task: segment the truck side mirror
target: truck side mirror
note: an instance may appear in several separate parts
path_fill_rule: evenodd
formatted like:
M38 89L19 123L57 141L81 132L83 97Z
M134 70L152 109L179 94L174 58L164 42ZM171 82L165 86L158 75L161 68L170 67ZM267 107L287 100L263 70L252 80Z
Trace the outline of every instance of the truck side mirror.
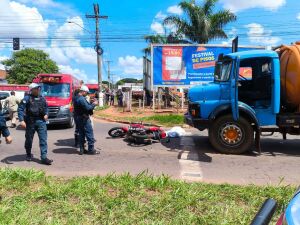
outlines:
M215 80L219 80L221 78L222 68L222 62L216 62L215 68L214 75Z

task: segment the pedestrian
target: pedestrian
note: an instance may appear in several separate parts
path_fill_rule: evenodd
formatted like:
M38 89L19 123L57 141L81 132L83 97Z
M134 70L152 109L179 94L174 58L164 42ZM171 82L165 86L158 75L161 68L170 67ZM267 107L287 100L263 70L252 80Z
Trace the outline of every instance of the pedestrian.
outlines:
M119 107L123 107L123 93L121 89L118 89L117 93L118 105Z
M40 96L40 88L39 84L33 83L29 86L30 91L29 95L24 97L19 106L18 110L18 114L21 127L26 128L25 138L26 160L32 162L33 156L31 152L32 148L32 144L35 132L39 133L38 134L39 140L39 144L41 155L41 163L47 165L51 165L53 161L47 158L48 145L47 144L47 126L46 124L48 120L48 106L46 101L44 97ZM24 117L25 113L27 115Z
M110 103L110 92L108 88L107 88L105 92L105 100L107 105L111 104Z
M8 109L10 118L11 120L11 128L15 128L16 127L17 117L18 106L20 103L20 99L15 96L15 92L13 91L10 92L11 96L7 97L5 101L5 107Z
M75 99L74 106L74 110L77 116L78 120L77 120L79 131L79 144L80 150L79 154L82 155L85 153L87 154L94 155L101 153L97 151L96 151L94 147L95 140L94 135L93 129L90 117L91 113L92 114L95 107L98 103L96 99L93 103L91 103L87 102L86 98L85 98L89 91L88 87L83 85L80 89L80 91L78 95ZM84 141L86 137L88 144L88 150L84 150Z
M144 88L146 101L146 106L150 106L152 101L152 97L150 91L148 89Z
M1 136L3 136L4 137L7 144L11 144L12 142L12 138L8 129L6 125L6 120L3 114L2 107L1 103L0 105L0 144L1 142Z
M112 90L110 96L110 105L113 106L114 106L115 94L115 90Z

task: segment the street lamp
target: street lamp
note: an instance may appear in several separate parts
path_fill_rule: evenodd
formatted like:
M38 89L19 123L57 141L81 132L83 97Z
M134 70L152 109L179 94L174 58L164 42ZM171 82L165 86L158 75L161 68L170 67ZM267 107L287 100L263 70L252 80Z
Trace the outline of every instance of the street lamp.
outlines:
M73 21L67 21L68 23L77 25L78 26L92 35L94 35L91 31L85 28L79 24Z

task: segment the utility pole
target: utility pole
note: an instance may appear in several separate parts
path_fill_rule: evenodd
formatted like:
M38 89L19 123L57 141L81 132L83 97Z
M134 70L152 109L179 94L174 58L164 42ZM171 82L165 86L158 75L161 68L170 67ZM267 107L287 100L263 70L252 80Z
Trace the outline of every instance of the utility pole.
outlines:
M117 75L115 74L111 74L110 77L111 75L111 80L113 90L115 88L114 85L114 77Z
M95 19L96 25L96 41L95 50L97 53L97 62L98 76L98 80L99 90L101 94L102 92L102 79L101 66L102 68L101 62L103 51L100 44L100 37L99 20L102 19L106 19L109 17L107 16L102 16L100 15L100 11L99 4L93 4L94 10L94 15L86 15L86 19L87 18Z
M107 63L108 68L107 66L108 80L108 85L109 91L111 89L110 86L110 76L111 78L110 69L110 63L113 61L108 60L106 61Z

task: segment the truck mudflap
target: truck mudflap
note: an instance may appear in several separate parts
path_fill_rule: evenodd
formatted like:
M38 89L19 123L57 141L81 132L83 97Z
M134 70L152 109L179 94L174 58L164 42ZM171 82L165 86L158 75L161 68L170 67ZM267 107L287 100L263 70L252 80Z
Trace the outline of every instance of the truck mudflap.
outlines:
M196 118L192 117L189 113L186 113L184 116L185 123L192 127L196 128L202 131L203 130L207 129L208 127L209 129L210 121L211 120L206 119Z

